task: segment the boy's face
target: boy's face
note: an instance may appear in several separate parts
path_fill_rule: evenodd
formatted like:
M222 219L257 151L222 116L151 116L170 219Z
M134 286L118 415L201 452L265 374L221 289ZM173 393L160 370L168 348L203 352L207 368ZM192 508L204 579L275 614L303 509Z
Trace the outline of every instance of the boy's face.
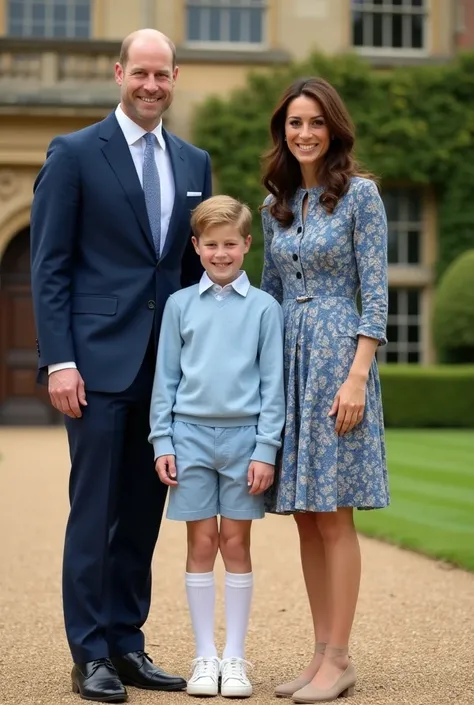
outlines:
M235 226L228 224L220 226L215 226L202 233L199 239L193 237L192 241L196 251L200 258L202 264L211 280L215 283L224 286L235 280L239 275L245 255L249 250L251 242L251 236L243 237Z

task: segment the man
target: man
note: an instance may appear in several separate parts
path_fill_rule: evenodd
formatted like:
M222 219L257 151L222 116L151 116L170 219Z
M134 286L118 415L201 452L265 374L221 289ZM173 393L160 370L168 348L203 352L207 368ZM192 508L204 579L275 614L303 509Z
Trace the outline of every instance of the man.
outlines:
M122 94L119 107L102 122L52 141L44 165L36 181L31 221L32 285L38 338L39 376L47 379L52 404L65 415L71 460L70 512L66 533L63 572L63 600L67 635L73 659L72 688L85 699L117 703L127 700L126 685L159 690L182 690L187 682L156 667L145 653L142 627L148 615L151 589L151 562L167 492L154 471L153 447L148 443L150 399L161 316L167 297L181 287L199 281L202 270L190 240L190 210L211 195L210 155L171 135L162 126L162 115L171 103L178 73L173 42L155 30L139 30L124 40L114 76Z

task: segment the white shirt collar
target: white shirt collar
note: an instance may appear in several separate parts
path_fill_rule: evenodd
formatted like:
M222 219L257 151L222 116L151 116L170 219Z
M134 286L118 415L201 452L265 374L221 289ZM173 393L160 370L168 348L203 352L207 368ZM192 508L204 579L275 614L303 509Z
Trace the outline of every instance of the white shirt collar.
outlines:
M212 287L216 287L217 291L231 287L239 294L245 298L250 288L250 282L245 271L241 270L239 277L230 283L222 287L211 280L206 271L205 270L199 283L199 293L200 295Z
M120 127L121 128L127 143L130 146L134 144L146 134L147 132L130 118L126 115L120 105L118 105L115 112L116 117ZM156 136L160 146L165 152L166 148L166 143L163 135L162 124L161 120L157 127L152 131Z

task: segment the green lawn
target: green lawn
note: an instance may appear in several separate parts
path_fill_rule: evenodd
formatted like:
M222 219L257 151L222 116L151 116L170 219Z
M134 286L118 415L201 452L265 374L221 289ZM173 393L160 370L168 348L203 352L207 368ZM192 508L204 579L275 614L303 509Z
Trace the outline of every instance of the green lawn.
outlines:
M450 430L415 430L389 429L387 433L387 449L391 499L391 505L388 509L371 511L360 511L355 514L357 526L361 533L382 538L397 544L455 564L474 571L474 432Z

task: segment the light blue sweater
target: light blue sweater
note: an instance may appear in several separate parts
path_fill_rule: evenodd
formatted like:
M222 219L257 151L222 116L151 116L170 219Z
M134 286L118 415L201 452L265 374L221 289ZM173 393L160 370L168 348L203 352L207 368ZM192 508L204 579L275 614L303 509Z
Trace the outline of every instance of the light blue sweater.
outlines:
M283 372L283 319L281 306L269 295L251 285L245 297L233 290L221 301L217 300L209 289L200 295L198 284L175 293L168 299L163 316L151 403L149 440L154 446L155 457L175 453L172 440L173 433L172 426L173 420L218 427L257 425L256 447L251 459L274 464L277 451L280 446L285 410Z

